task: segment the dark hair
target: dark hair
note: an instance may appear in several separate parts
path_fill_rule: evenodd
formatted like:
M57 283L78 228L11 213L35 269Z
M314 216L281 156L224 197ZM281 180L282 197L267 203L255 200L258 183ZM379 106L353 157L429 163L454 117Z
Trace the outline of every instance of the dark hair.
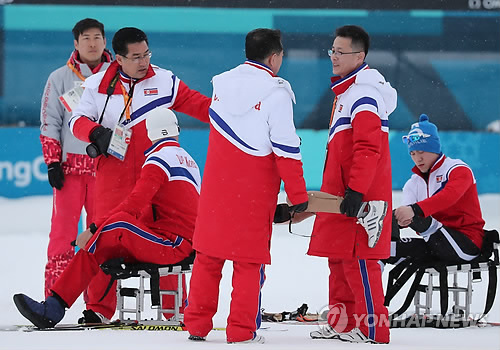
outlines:
M247 59L254 60L260 62L264 61L264 59L274 53L279 53L283 51L283 47L281 41L281 34L280 30L267 29L263 28L259 28L251 31L246 35L245 46L245 51Z
M116 55L126 56L128 53L128 45L134 43L139 43L145 41L147 45L148 43L147 35L141 30L137 28L131 27L122 28L116 32L112 40L112 46L114 51Z
M90 18L86 18L76 23L72 30L73 35L75 40L78 41L80 35L84 33L87 29L95 28L99 29L104 39L105 36L104 25L100 22L94 19Z
M335 32L335 37L340 37L351 38L352 42L352 46L361 47L365 54L365 57L368 53L370 44L370 38L368 34L362 27L354 25L348 25L337 28Z

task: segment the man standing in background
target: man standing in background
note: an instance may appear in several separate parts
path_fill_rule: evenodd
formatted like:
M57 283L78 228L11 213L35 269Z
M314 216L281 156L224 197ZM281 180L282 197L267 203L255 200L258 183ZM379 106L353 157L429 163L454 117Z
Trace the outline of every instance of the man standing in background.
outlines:
M72 30L74 37L74 50L66 64L50 74L44 90L41 105L41 133L40 137L44 159L48 167L48 180L53 189L53 207L47 254L48 259L45 270L45 296L50 295L50 288L68 264L74 254L74 249L70 244L76 237L78 233L78 225L83 205L87 214L87 225L93 221L95 172L94 160L87 155L85 149L87 144L79 140L72 135L68 125L72 110L78 103L83 90L81 86L85 79L95 73L107 69L112 59L111 53L105 49L106 43L104 25L95 19L86 18L78 22Z

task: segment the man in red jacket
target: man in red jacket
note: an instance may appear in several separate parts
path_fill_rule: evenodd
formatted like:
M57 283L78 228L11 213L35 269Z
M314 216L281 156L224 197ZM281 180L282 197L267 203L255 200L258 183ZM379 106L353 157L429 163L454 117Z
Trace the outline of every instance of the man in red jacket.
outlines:
M93 143L87 149L90 155L97 157L95 219L99 221L106 217L131 191L139 177L142 165L145 159L144 150L151 146L151 142L147 136L145 122L148 112L159 107L164 107L188 114L204 122L208 122L209 98L191 89L170 71L150 64L151 53L146 35L141 29L126 27L117 31L113 38L112 45L117 58L106 71L95 75L84 83L85 89L79 105L74 111L70 127L74 135L81 140ZM100 322L113 316L116 308L116 293L109 292L103 301L99 301L104 294L110 277L101 272L89 286L87 308L94 311L86 315L82 322ZM150 209L148 215L154 215Z
M201 179L197 164L185 150L181 148L178 142L179 129L175 115L168 108L160 107L150 112L146 121L148 133L154 145L145 151L146 158L140 178L131 192L121 203L110 212L108 217L92 224L90 229L79 235L77 242L81 248L51 289L51 293L42 304L23 294L16 294L13 299L19 311L35 325L40 328L51 328L61 321L65 313L65 308L70 307L95 276L101 271L99 265L108 260L119 257L124 258L126 262L146 262L158 264L173 264L181 261L192 253L192 240L197 211ZM151 207L155 207L155 220L150 220L149 215L144 215Z
M380 237L375 247L370 247L367 233L356 217L363 202L379 200L389 203L387 210L391 211L390 204L392 200L391 165L388 134L388 116L396 108L397 93L377 70L369 68L365 62L369 47L369 36L361 27L349 25L337 28L332 48L329 52L335 76L332 80L331 87L335 95L330 122L329 137L321 191L345 198L340 205L340 214L317 213L308 251L309 255L327 257L330 271L329 282L329 324L310 334L312 338L335 339L352 342L389 343L388 312L384 305L384 296L381 270L378 261L389 256L391 220L390 215L385 217Z

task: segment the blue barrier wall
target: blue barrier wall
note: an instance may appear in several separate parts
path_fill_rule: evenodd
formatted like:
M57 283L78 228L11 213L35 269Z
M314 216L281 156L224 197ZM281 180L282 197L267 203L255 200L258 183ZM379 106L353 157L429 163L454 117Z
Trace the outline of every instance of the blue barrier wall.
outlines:
M39 195L50 194L52 190L47 180L47 169L43 161L39 139L39 128L27 128L0 128L0 197L14 198L31 195ZM500 134L461 132L450 132L442 131L440 134L443 151L452 158L459 158L468 163L474 171L477 180L478 192L483 193L500 193L500 143ZM321 187L322 174L327 136L327 130L317 131L300 129L298 133L302 140L301 152L303 157L304 173L308 189L317 190ZM390 132L390 143L393 175L393 189L400 190L411 174L411 168L413 164L405 146L401 141L402 132ZM194 157L203 173L208 143L208 130L195 130L183 129L180 136L180 141L183 147Z
M191 87L211 96L211 77L244 61L244 39L247 32L258 27L271 27L282 29L286 56L279 74L291 82L297 98L295 113L297 127L307 129L325 129L324 117L328 118L332 103L332 94L330 90L331 63L325 51L331 47L335 27L347 24L363 25L370 32L372 44L367 60L368 64L380 70L398 91L398 108L391 117L391 130L403 130L422 113L427 113L441 130L484 130L489 122L500 118L500 15L497 11L393 10L329 9L271 9L123 6L47 5L26 5L14 3L0 7L0 29L4 32L0 50L0 72L4 73L0 80L0 125L15 125L21 121L32 126L38 125L41 94L48 75L66 62L73 47L71 29L76 22L85 17L95 17L105 24L109 49L114 31L125 26L136 26L148 33L153 63L172 70ZM180 117L184 127L206 128L193 119Z

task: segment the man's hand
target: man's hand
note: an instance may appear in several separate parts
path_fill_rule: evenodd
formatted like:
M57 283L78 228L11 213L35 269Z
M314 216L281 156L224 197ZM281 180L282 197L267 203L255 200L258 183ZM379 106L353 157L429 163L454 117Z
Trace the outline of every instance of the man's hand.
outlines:
M274 216L273 223L283 223L289 221L291 218L290 212L288 204L284 203L282 203L277 205Z
M308 201L295 205L290 206L289 210L292 216L295 213L301 213L307 210L308 205Z
M410 225L412 221L415 214L411 206L401 206L395 210L394 215L397 220L399 225L403 227Z
M362 204L363 194L359 192L353 190L348 187L345 192L344 198L340 205L340 210L341 214L344 214L349 217L357 217L357 216Z
M61 190L63 186L64 180L64 175L60 162L54 162L48 165L48 180L50 185L58 190Z
M93 130L89 136L89 140L91 141L91 145L87 146L87 153L91 158L95 158L101 154L108 156L107 150L109 146L112 135L112 130L108 128L102 126L98 126Z
M90 229L88 229L79 234L76 240L76 244L80 249L84 249L90 239L92 238L93 234Z

